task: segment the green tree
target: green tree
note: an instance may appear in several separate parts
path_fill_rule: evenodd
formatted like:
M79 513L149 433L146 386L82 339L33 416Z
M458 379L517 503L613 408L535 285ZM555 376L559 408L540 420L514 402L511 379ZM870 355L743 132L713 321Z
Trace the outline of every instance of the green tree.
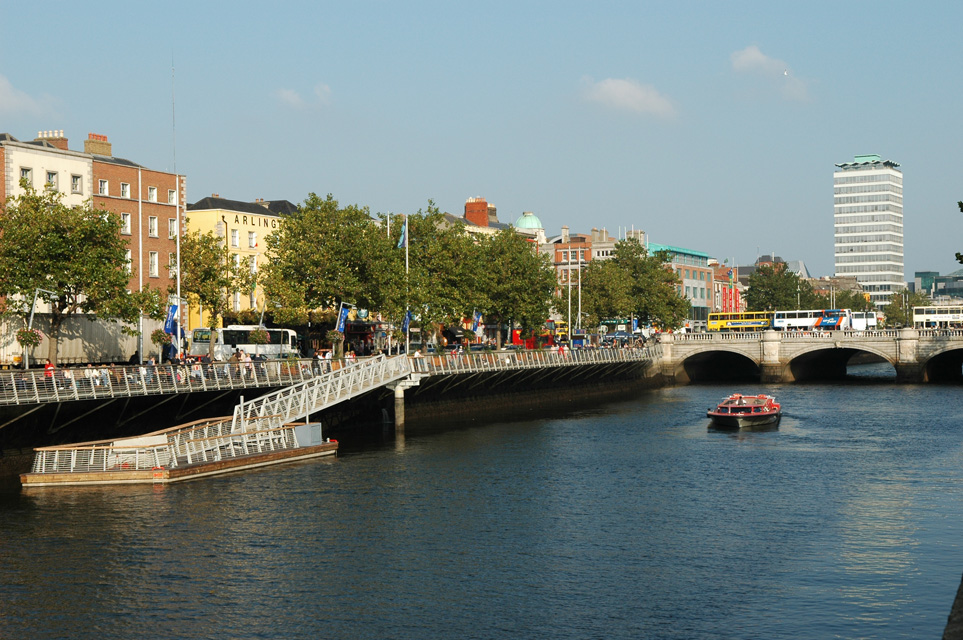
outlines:
M181 294L193 305L199 305L203 313L207 314L206 326L212 329L209 356L213 361L214 355L214 330L218 328L222 317L229 309L231 295L236 291L248 291L253 288L254 282L250 270L234 261L224 239L218 237L212 232L201 234L195 231L184 235L181 240Z
M591 321L596 322L607 317L636 317L642 326L653 325L665 330L673 330L682 326L691 309L689 302L679 294L679 280L674 271L668 266L669 256L664 252L650 255L636 238L628 238L616 243L614 257L604 261L592 261L585 270L582 289L583 307L589 315Z
M507 323L510 328L517 323L524 331L540 327L548 317L551 310L553 295L557 285L555 272L547 256L538 252L536 246L510 227L480 241L481 262L475 268L483 274L477 310L483 313L486 323L502 326ZM497 347L501 349L502 335L500 329L497 334Z
M930 303L930 299L925 293L919 292L911 293L907 290L894 292L891 295L888 303L882 310L885 317L885 326L890 327L913 327L913 307L920 306L924 306Z
M21 180L22 194L9 198L0 212L0 295L7 296L7 313L28 314L36 291L40 289L54 292L56 297L41 291L39 299L51 305L51 326L48 356L56 365L61 327L68 317L75 314L92 314L106 321L135 323L143 312L155 318L163 317L158 291L148 288L141 292L127 293L130 276L126 255L128 245L121 235L121 219L115 214L93 209L89 202L82 206L68 206L63 203L63 194L53 190L37 191Z
M747 310L754 311L772 311L778 309L797 309L797 296L801 291L802 285L798 276L787 268L784 262L773 265L761 265L749 276L746 297Z

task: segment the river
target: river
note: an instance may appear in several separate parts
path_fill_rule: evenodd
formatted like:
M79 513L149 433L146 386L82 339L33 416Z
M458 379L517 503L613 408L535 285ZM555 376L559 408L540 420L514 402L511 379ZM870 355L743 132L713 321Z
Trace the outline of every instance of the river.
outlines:
M438 429L409 429L404 439L346 444L340 457L176 485L22 490L8 485L0 495L0 638L681 638L940 638L963 570L963 410L958 386L905 386L874 379L878 369L860 366L857 376L843 384L745 385L740 391L774 393L787 412L777 430L726 432L708 429L704 411L732 389L711 385L644 391L623 402L582 408L566 416L491 423L482 419Z

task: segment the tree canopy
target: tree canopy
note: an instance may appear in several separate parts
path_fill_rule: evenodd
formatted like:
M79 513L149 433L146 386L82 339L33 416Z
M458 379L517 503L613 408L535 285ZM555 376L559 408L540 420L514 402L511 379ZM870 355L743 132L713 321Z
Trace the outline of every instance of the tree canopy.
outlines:
M775 265L762 264L748 277L748 290L746 294L746 303L748 311L772 311L778 309L788 309L807 308L802 304L801 297L803 288L798 275L788 269L784 263L776 263Z
M0 295L7 296L7 313L28 315L36 291L40 300L51 305L51 326L48 356L56 365L61 327L66 318L75 314L92 314L106 321L136 322L142 312L156 318L163 317L162 297L158 291L149 288L133 293L127 291L132 268L127 259L128 242L120 235L121 221L119 215L92 208L89 202L82 206L66 206L62 194L54 190L37 191L21 180L22 194L9 198L0 213Z
M590 324L597 324L601 319L613 317L636 317L641 325L653 325L665 330L672 330L681 327L690 311L690 304L679 292L680 279L668 265L669 255L663 252L650 255L636 238L626 238L616 244L614 257L609 260L591 261L583 273L582 298L583 308L588 315Z

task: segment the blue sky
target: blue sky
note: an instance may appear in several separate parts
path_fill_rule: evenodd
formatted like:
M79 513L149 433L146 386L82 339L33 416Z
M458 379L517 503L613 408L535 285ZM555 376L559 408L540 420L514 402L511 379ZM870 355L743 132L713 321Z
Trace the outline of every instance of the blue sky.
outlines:
M303 199L311 192L370 207L373 212L413 213L432 199L443 210L461 215L466 197L481 196L497 206L500 221L512 222L524 211L534 211L552 236L565 224L573 230L643 228L652 241L695 249L745 264L770 250L788 260L805 260L815 276L832 274L832 176L834 165L871 152L900 163L904 172L905 258L907 279L917 270L953 271L963 243L961 160L963 71L963 2L789 3L774 2L664 3L485 2L479 3L173 2L160 3L98 2L85 9L74 3L3 3L0 13L6 28L0 43L0 130L28 140L39 130L63 129L76 150L90 131L109 136L115 154L154 168L187 174L189 202L216 193L229 199Z

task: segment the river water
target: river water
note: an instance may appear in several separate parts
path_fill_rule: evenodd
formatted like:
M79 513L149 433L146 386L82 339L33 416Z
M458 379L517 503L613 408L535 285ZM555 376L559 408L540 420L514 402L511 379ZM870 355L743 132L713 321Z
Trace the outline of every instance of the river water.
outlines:
M963 411L959 386L902 386L874 380L871 366L860 379L837 385L746 385L739 391L774 393L787 411L777 430L724 432L708 429L704 411L732 389L720 386L689 386L642 392L625 402L585 408L565 417L464 424L407 433L404 439L346 446L340 457L170 486L18 490L9 486L0 496L0 638L768 638L940 638L963 571Z

